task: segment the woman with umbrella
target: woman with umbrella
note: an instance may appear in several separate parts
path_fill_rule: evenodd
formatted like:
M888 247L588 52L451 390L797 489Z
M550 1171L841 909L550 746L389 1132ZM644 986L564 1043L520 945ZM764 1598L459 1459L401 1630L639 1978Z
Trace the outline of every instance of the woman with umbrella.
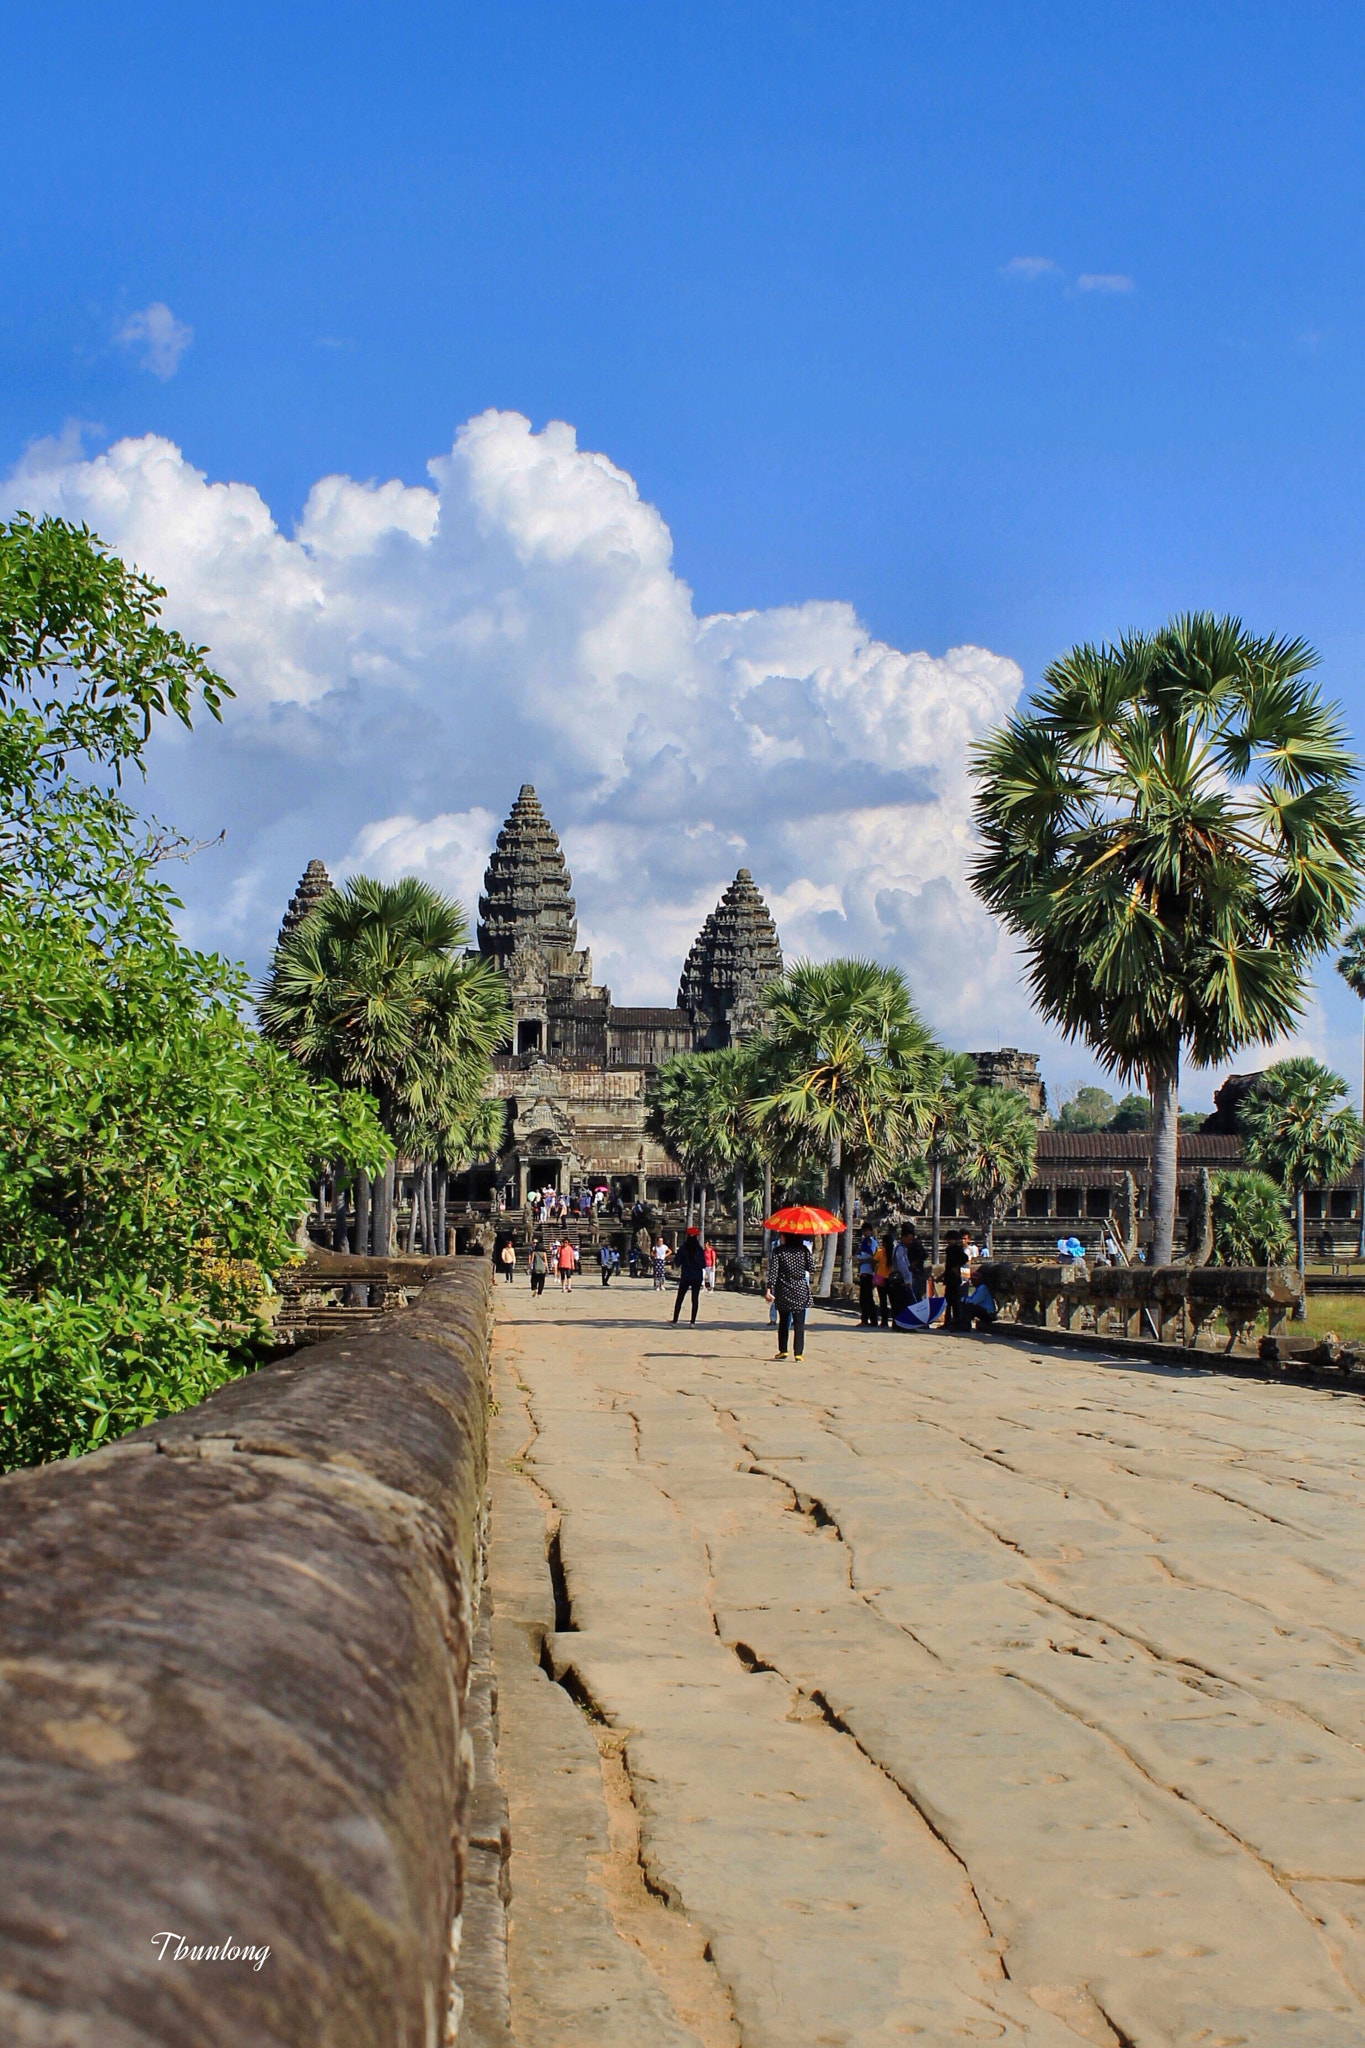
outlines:
M789 1328L795 1360L803 1358L806 1313L811 1303L810 1277L812 1266L808 1237L841 1233L842 1221L823 1209L799 1205L779 1211L765 1221L764 1228L775 1233L769 1255L766 1297L777 1308L778 1346L775 1359L786 1360Z

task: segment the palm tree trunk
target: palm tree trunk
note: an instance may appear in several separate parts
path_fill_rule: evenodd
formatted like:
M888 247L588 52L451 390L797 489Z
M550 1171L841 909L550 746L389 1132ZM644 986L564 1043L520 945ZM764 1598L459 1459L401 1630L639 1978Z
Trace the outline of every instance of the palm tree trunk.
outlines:
M1306 1232L1304 1187L1301 1183L1294 1189L1294 1207L1296 1242L1296 1265L1303 1291L1292 1312L1292 1320L1306 1320L1305 1243Z
M345 1252L349 1249L348 1220L349 1205L347 1191L339 1173L334 1182L333 1216L332 1223L332 1246L334 1251Z
M1168 1070L1148 1070L1148 1086L1153 1109L1150 1197L1153 1234L1149 1258L1153 1266L1172 1264L1173 1259L1178 1180L1178 1109L1179 1057L1177 1052Z
M445 1256L447 1251L447 1231L448 1171L443 1167L438 1175L436 1187L436 1221L435 1232L437 1256Z
M1360 1257L1365 1258L1365 1149L1362 1149L1358 1252ZM1365 1030L1363 1030L1362 1043L1362 1114L1365 1114Z
M736 1227L736 1257L737 1264L742 1271L745 1264L745 1216L744 1211L745 1187L743 1167L739 1165L736 1169L735 1182Z
M371 1225L371 1184L368 1172L363 1169L356 1169L354 1250L356 1255L363 1257L369 1254ZM369 1290L367 1283L351 1283L347 1290L347 1303L352 1306L368 1306Z
M700 1183L699 1192L699 1224L701 1239L705 1242L706 1229L707 1187L704 1180Z
M846 1284L852 1284L854 1276L854 1238L853 1213L856 1202L856 1176L849 1175L844 1178L845 1217L846 1221L843 1235L842 1278Z
M842 1178L842 1153L840 1136L837 1132L831 1137L827 1190L827 1200L832 1208L839 1200ZM830 1233L825 1239L823 1256L817 1291L819 1298L828 1299L832 1286L835 1262L836 1234Z
M766 1227L766 1218L773 1213L773 1179L771 1162L765 1160L763 1168L764 1201L763 1214L765 1221L762 1237L762 1252L765 1274L770 1250L772 1234Z
M405 1250L409 1256L415 1254L420 1208L420 1168L415 1168L410 1177L410 1205Z
M932 1197L931 1266L936 1268L940 1257L942 1181L942 1166L940 1157L935 1153L932 1169Z
M385 1258L393 1256L395 1245L396 1208L395 1197L396 1161L391 1157L385 1164L382 1179L375 1191L374 1256Z
M433 1168L429 1161L424 1163L422 1181L422 1214L423 1250L427 1257L434 1256L435 1236L433 1225Z
M690 1228L694 1220L695 1212L695 1180L689 1175L686 1181L687 1208L686 1213L686 1224Z

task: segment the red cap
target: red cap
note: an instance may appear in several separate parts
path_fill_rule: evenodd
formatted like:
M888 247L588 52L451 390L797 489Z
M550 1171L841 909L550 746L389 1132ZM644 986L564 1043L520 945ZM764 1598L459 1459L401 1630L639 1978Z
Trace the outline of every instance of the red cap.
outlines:
M695 1224L687 1227L686 1234L690 1237L699 1236L699 1228Z

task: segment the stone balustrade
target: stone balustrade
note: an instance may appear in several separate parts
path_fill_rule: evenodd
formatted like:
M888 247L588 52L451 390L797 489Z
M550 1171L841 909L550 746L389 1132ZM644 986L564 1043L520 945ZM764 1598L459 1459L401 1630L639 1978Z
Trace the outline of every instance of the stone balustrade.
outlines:
M1188 1266L1087 1268L1080 1264L985 1261L976 1269L1002 1313L1025 1325L1135 1337L1154 1334L1162 1342L1197 1341L1203 1328L1220 1312L1227 1328L1229 1351L1262 1314L1267 1316L1269 1333L1275 1336L1304 1292L1301 1277L1291 1268L1192 1267Z
M452 1960L466 1897L471 1769L468 1687L484 1523L491 1275L486 1261L450 1261L412 1306L231 1383L205 1402L89 1456L0 1478L0 2041L107 2048L434 2048L455 2038Z

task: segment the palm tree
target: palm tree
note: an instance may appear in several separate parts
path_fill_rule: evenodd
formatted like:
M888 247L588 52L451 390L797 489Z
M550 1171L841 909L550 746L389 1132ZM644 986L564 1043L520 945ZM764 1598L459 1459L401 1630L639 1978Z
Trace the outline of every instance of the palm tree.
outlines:
M940 1256L943 1167L945 1159L958 1155L966 1144L972 1101L980 1083L976 1060L969 1054L943 1052L933 1060L924 1137L931 1178L931 1263L936 1266Z
M1253 637L1237 619L1183 614L1154 635L1132 635L1115 646L1079 646L1047 670L1041 697L976 750L976 818L985 845L972 876L979 895L1023 941L1033 996L1043 1014L1124 1078L1143 1076L1152 1102L1152 1259L1172 1259L1177 1189L1178 1095L1182 1053L1203 1067L1285 1032L1303 1012L1309 962L1326 947L1360 898L1365 822L1350 793L1354 768L1338 714L1305 679L1318 658L1304 642Z
M1291 1234L1285 1214L1282 1189L1267 1173L1247 1169L1229 1169L1215 1175L1213 1185L1213 1215L1215 1254L1219 1265L1269 1266L1281 1262L1290 1250Z
M1267 1070L1238 1109L1249 1162L1292 1190L1299 1276L1305 1272L1305 1187L1328 1188L1354 1166L1365 1132L1358 1114L1342 1101L1348 1092L1345 1080L1321 1063L1305 1056L1282 1060ZM1307 1313L1302 1298L1294 1310L1297 1318Z
M465 956L470 927L460 906L413 877L390 884L358 876L324 898L276 953L258 1001L262 1029L313 1073L373 1092L394 1145L410 1148L474 1110L485 1090L492 1054L507 1035L508 1006L502 977L490 963ZM374 1242L381 1255L389 1250L393 1224L394 1160L390 1159L375 1194Z
M1337 960L1337 969L1353 992L1365 1003L1365 925L1358 925L1347 932L1343 941L1343 949ZM1362 1154L1358 1251L1361 1257L1365 1259L1365 1150ZM1365 1111L1365 1081L1362 1083L1362 1107ZM1362 1064L1365 1069L1365 1038L1363 1038Z
M750 1043L731 1046L702 1056L708 1063L709 1086L706 1105L709 1123L709 1155L714 1167L723 1173L727 1168L734 1184L736 1224L736 1261L742 1269L745 1263L744 1211L746 1171L759 1162L758 1136L752 1110L758 1061Z
M962 1185L973 1213L984 1232L987 1253L993 1252L994 1227L1033 1174L1037 1148L1037 1121L1022 1095L1010 1088L977 1087L968 1100L960 1137L955 1140L951 1156L954 1175Z
M752 1110L760 1128L771 1121L818 1144L827 1159L827 1201L844 1214L844 1276L852 1278L852 1219L857 1178L892 1157L926 1122L936 1044L914 1007L901 972L856 958L819 964L798 960L765 993L771 1037L764 1060L765 1092L755 1099ZM833 1272L834 1239L828 1239L818 1292L827 1296Z
M710 1053L685 1053L672 1056L661 1065L650 1087L645 1119L646 1129L682 1167L687 1183L687 1222L690 1228L694 1217L696 1187L713 1168L713 1104L711 1100Z

